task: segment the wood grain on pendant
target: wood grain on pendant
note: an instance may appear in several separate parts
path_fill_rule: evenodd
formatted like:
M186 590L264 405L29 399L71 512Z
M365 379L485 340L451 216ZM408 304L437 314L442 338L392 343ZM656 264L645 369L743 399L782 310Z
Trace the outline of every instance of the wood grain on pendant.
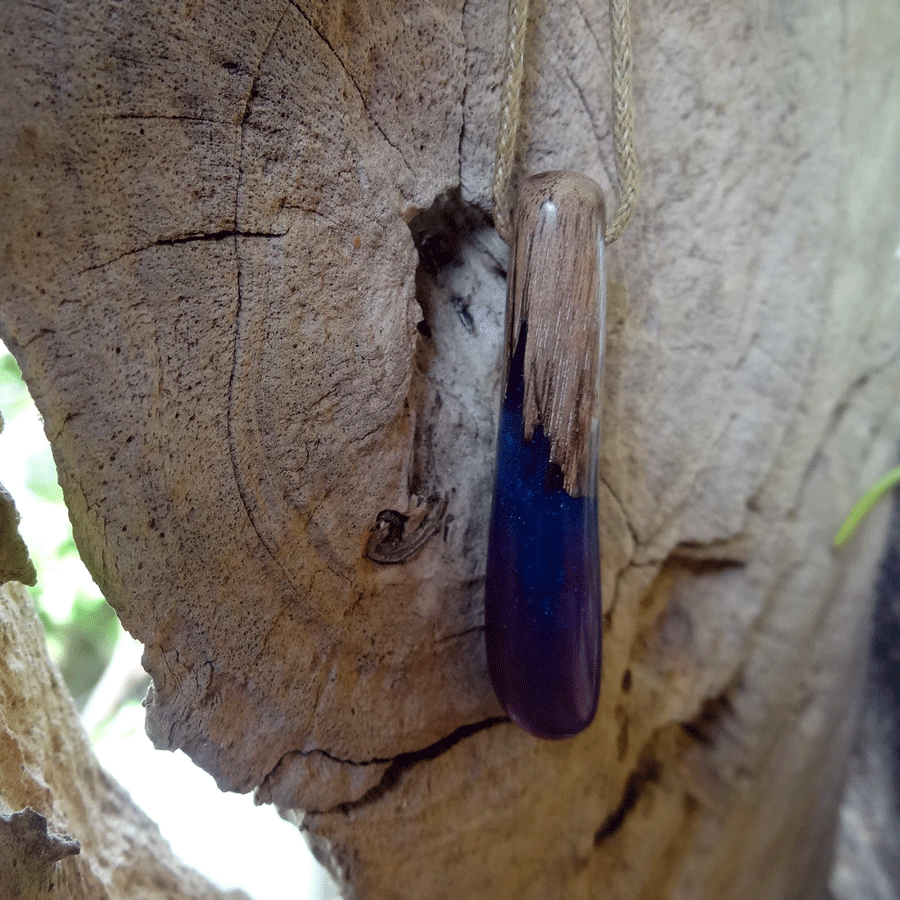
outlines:
M600 409L600 386L605 329L604 206L601 192L593 181L576 173L550 172L527 179L518 197L507 297L507 366L498 433L497 465L486 574L485 627L489 671L496 693L512 720L539 737L564 738L581 732L593 720L598 700L601 647L600 565L596 494Z
M606 282L604 251L605 208L601 190L592 179L574 172L549 172L528 178L521 188L516 206L507 311L507 360L512 360L522 323L529 322L524 361L525 395L524 399L525 435L529 440L539 422L551 443L552 459L563 468L567 492L577 495L594 486L585 484L590 475L590 435L595 418L599 427L598 407L605 332Z

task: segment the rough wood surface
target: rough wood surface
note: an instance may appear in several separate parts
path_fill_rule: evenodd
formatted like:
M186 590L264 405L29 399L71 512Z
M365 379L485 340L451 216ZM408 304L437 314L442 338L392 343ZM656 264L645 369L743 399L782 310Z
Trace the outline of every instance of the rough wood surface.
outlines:
M456 256L432 234L420 276L409 221L448 188L486 210L496 124L503 4L470 1L59 2L0 7L0 201L6 214L0 265L0 334L14 352L45 419L82 555L128 629L146 644L145 664L154 681L147 726L159 747L182 747L228 790L261 790L274 803L319 811L302 819L318 848L346 877L348 897L443 898L611 897L810 898L823 883L864 659L870 578L884 538L884 515L875 515L850 549L833 555L828 542L848 504L892 461L900 428L896 232L899 25L888 0L634 4L636 99L643 188L635 219L611 256L601 495L606 636L600 711L591 730L561 745L535 741L501 720L485 674L480 625L505 260L488 233L472 230ZM525 170L580 169L611 195L605 5L535 3L528 55ZM393 565L365 556L374 529L384 528Z
M177 860L153 823L133 803L127 793L104 772L94 756L75 705L46 650L44 632L26 589L13 581L0 587L0 828L0 900L169 900L174 897L196 900L247 900L241 891L222 892Z

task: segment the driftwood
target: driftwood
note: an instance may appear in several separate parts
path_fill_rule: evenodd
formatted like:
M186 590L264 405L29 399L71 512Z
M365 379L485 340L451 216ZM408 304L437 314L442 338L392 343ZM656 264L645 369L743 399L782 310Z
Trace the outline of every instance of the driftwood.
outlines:
M0 667L0 900L132 900L165 900L176 897L192 900L248 900L241 891L220 891L177 859L154 825L116 782L105 773L94 756L74 704L46 650L43 630L26 591L14 582L0 588L0 652L4 665Z
M635 219L611 254L600 501L606 627L600 709L591 729L567 743L538 742L505 721L485 677L481 610L504 284L504 249L485 223L496 120L504 5L485 2L73 2L0 8L0 177L4 208L0 325L44 416L82 556L127 628L146 644L145 665L153 679L146 727L160 748L182 748L220 784L290 808L355 898L465 898L814 897L824 883L865 658L870 583L886 530L881 512L845 553L828 550L843 510L892 461L900 428L896 238L898 23L880 1L635 5L635 67L642 191ZM600 2L534 4L522 171L583 170L612 197L606 14Z
M127 793L103 771L93 754L74 704L46 650L43 630L25 589L13 582L0 588L0 652L4 665L0 667L0 899L5 900L106 900L188 898L195 900L248 900L241 891L220 891L175 858L154 824L135 806Z
M94 756L76 707L46 649L43 629L28 594L20 584L6 583L9 573L4 573L0 582L0 744L0 900L128 900L163 900L176 896L193 900L247 900L242 891L221 892L175 858L154 824L133 803L127 793L104 772ZM22 548L17 531L2 533L0 556L4 557L8 546ZM17 517L12 503L0 492L0 516L13 521ZM30 564L26 559L17 576L28 576Z

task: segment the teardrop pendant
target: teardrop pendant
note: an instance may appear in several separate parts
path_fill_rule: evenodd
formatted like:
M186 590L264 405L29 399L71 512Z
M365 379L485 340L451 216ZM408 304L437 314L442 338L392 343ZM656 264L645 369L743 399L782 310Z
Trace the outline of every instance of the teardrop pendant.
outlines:
M601 648L600 560L596 492L606 295L604 256L604 202L599 188L590 178L569 172L551 172L529 178L521 189L516 207L507 296L506 369L499 426L497 460L486 575L485 626L488 665L495 692L512 720L537 737L564 738L581 732L593 720L598 701Z

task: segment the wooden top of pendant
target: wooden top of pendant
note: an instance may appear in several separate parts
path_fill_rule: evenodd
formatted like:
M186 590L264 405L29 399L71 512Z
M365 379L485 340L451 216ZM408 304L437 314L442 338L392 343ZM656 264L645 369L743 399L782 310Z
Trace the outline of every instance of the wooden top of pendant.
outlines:
M605 329L606 284L604 257L605 206L602 192L592 179L574 172L555 171L532 176L522 184L516 203L508 300L507 333L508 359L512 357L524 320L528 323L524 367L525 392L524 405L525 437L530 439L538 422L551 442L551 458L563 468L566 490L575 496L591 490L591 433L599 428L599 397Z

